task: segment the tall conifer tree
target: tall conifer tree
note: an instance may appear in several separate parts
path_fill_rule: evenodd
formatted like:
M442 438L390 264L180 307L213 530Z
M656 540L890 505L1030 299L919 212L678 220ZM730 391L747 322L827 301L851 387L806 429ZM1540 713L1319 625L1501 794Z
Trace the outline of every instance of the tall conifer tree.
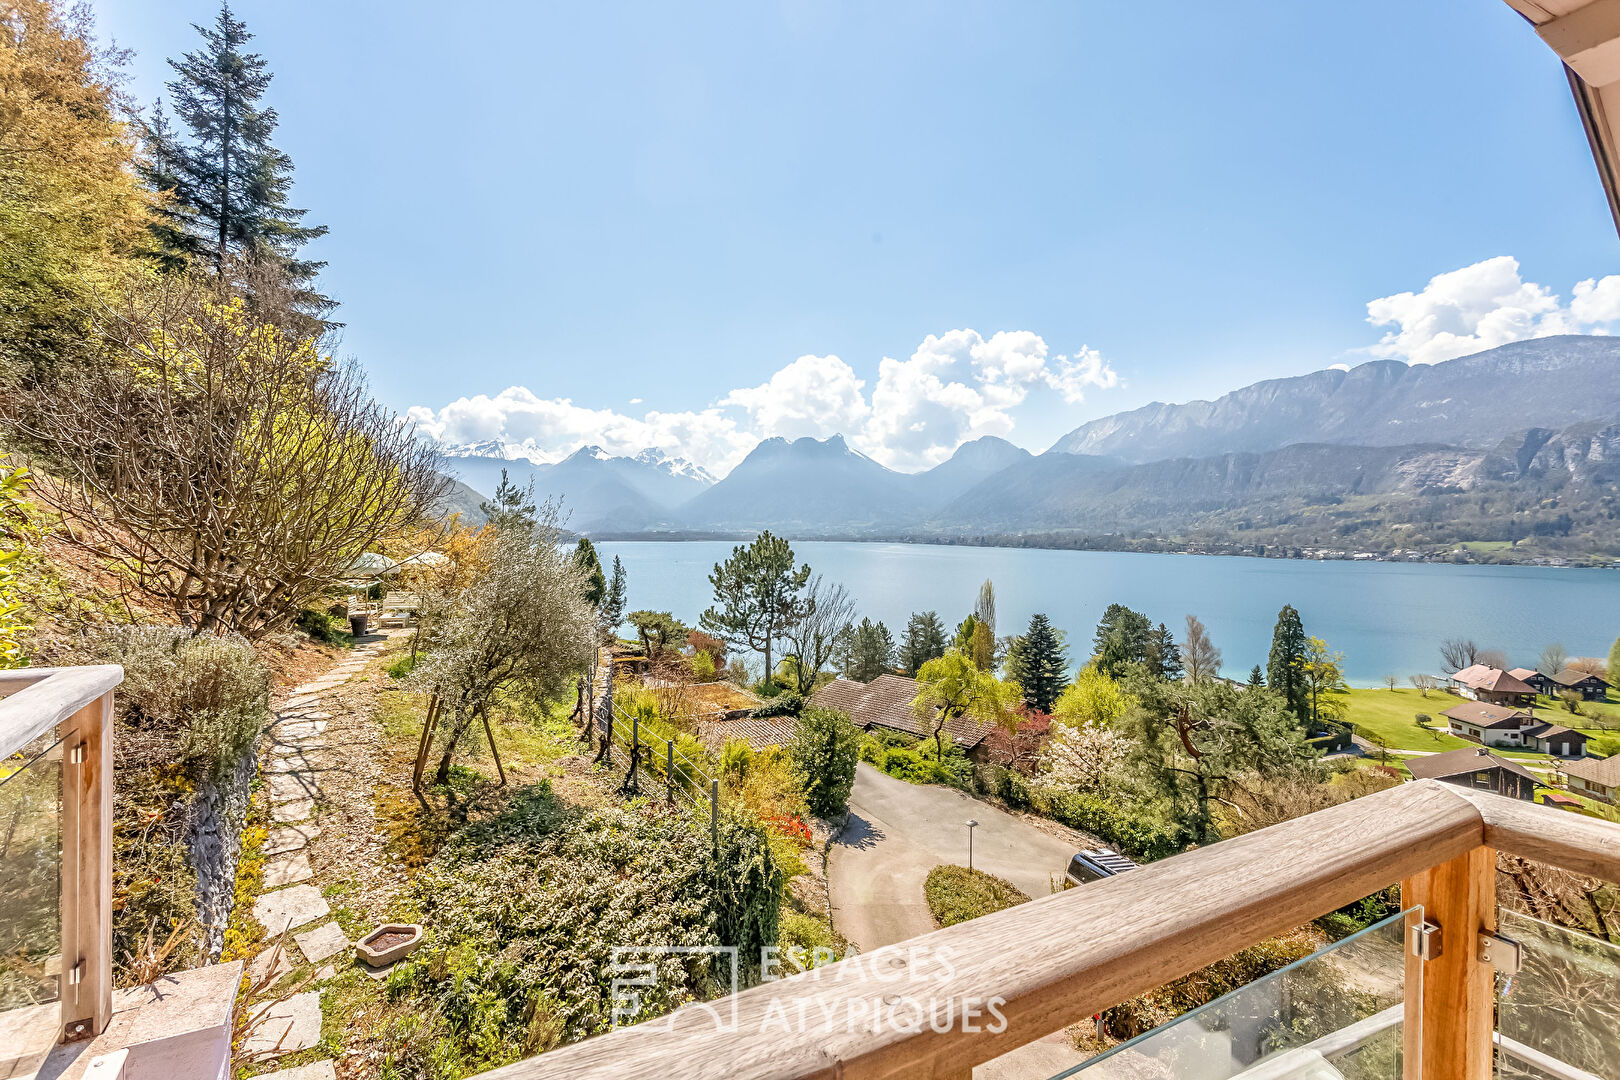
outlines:
M244 51L252 36L225 2L212 26L193 25L203 39L202 47L169 62L178 77L167 84L176 117L190 135L182 140L171 127L159 106L145 127L148 155L147 181L171 198L168 215L156 228L167 258L204 254L221 270L233 258L252 264L272 264L290 285L296 307L306 316L319 317L335 305L310 285L324 264L299 257L302 246L328 232L325 226L303 225L305 211L288 205L294 163L271 140L279 121L275 110L259 104L273 77L261 55Z
M1268 687L1283 697L1290 712L1303 723L1310 718L1310 704L1304 669L1307 651L1307 641L1298 612L1290 605L1286 605L1279 613L1266 671Z
M935 611L913 613L908 622L899 657L900 665L907 674L914 676L927 661L943 655L946 645L944 627Z
M1025 703L1032 708L1049 713L1067 682L1067 657L1062 633L1052 626L1046 615L1038 613L1031 617L1027 632L1013 643L1008 660L1008 676L1022 688Z

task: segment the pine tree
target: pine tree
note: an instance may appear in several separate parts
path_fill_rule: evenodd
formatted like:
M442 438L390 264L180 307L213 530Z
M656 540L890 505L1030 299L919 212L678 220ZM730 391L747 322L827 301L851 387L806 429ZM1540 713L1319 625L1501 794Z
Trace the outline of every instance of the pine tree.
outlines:
M863 618L850 634L840 641L839 658L843 677L862 682L869 682L893 668L894 644L892 634L882 622L873 623L869 618Z
M1153 633L1152 626L1147 616L1118 603L1109 605L1098 625L1094 638L1094 654L1099 670L1110 678L1118 678L1127 664L1138 663L1150 663L1150 646Z
M604 636L612 634L622 621L627 601L627 576L619 557L615 555L605 597L599 607L598 626Z
M607 583L598 556L590 539L582 536L577 542L574 558L575 563L585 577L585 588L584 595L586 602L594 608L599 606L607 595Z
M1307 641L1298 612L1289 604L1279 612L1266 670L1267 686L1283 697L1290 712L1303 723L1310 718L1310 705L1304 672L1307 650Z
M1165 624L1161 623L1149 636L1147 648L1147 661L1149 668L1158 678L1168 681L1175 681L1182 678L1184 671L1180 650L1173 636Z
M914 676L927 661L943 655L946 645L943 626L936 612L927 611L913 614L909 619L899 657L900 666L908 674Z
M324 264L299 258L303 245L327 233L326 227L303 225L305 211L288 205L293 167L290 157L270 142L279 121L275 109L258 105L273 77L261 55L242 51L253 37L225 3L211 28L193 24L203 39L203 47L169 62L178 77L167 84L176 117L189 133L189 140L177 139L158 109L146 127L152 168L147 178L172 200L167 220L159 224L159 239L178 231L189 239L171 235L166 251L172 256L204 252L221 271L231 258L274 265L291 285L295 308L315 319L336 305L309 286Z
M1027 632L1015 641L1009 653L1007 675L1022 688L1025 703L1032 708L1049 714L1067 682L1067 656L1062 632L1053 627L1046 615L1038 613L1032 616Z
M526 487L521 487L511 480L507 471L503 467L500 481L493 498L480 504L480 509L491 525L498 529L513 525L533 524L538 509L533 502L533 487L532 482Z
M150 117L141 123L141 141L145 152L137 167L138 176L154 192L167 193L168 198L157 202L148 224L153 243L152 256L162 270L172 272L185 268L192 260L205 255L205 248L200 238L188 230L187 223L197 211L184 201L180 191L185 162L178 138L160 97L155 103Z
M1262 689L1265 685L1263 672L1260 664L1255 664L1251 671L1248 683L1249 688L1254 689Z
M774 676L772 657L775 643L805 612L803 593L811 573L809 565L794 566L795 554L786 540L774 536L767 529L750 544L735 546L729 559L715 565L709 577L715 603L700 615L701 629L739 648L750 648L763 653L767 680Z

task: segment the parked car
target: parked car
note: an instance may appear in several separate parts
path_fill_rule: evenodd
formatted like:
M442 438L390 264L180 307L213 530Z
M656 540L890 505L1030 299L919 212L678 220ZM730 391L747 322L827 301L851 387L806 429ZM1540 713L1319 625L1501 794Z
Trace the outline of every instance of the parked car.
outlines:
M1137 868L1136 863L1110 849L1100 848L1077 853L1072 857L1065 875L1066 887L1076 886L1100 880Z

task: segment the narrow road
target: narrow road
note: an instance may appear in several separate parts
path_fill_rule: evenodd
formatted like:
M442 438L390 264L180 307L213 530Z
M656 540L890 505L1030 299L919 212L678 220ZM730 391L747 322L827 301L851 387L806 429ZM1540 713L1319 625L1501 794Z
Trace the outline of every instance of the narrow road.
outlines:
M1047 896L1062 880L1069 858L1079 849L1098 846L1096 839L1055 826L1053 833L951 788L908 784L861 762L850 799L850 820L829 851L828 876L833 921L840 932L864 952L935 930L922 890L929 869L942 864L966 865L968 856L967 819L979 821L973 840L973 867L1006 879L1033 898ZM1062 1029L972 1070L975 1080L1025 1080L1048 1077L1083 1060Z
M1079 837L1064 839L952 788L908 784L861 762L850 799L850 820L830 850L828 871L833 920L840 932L864 951L930 932L935 928L922 892L928 871L938 865L968 863L968 819L979 821L973 840L974 867L1004 878L1035 899L1050 894L1054 883L1060 884L1069 859L1082 846L1096 843Z

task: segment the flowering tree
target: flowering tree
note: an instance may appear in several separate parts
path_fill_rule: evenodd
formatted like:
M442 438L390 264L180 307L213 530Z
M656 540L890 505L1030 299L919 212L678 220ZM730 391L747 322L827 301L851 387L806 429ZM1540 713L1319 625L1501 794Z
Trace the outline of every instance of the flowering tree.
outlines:
M953 647L942 656L924 664L917 677L918 693L912 703L914 714L920 719L930 721L938 755L943 759L942 732L949 720L967 717L985 723L995 724L1015 734L1020 717L1018 710L1022 702L1022 690L1016 683L1002 680L979 668L969 655Z
M1130 740L1114 729L1099 725L1073 726L1060 723L1054 727L1052 737L1045 750L1043 782L1053 787L1087 793L1104 789L1115 779L1126 762L1131 746Z

